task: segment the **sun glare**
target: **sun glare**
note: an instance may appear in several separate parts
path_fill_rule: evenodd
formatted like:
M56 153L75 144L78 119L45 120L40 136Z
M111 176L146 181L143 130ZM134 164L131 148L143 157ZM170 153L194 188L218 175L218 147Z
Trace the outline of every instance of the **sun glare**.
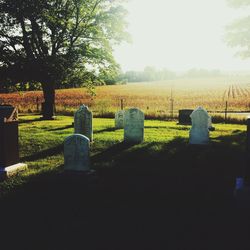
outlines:
M229 24L239 16L242 16L243 11L230 8L227 4L225 0L173 0L129 0L125 6L129 13L127 19L129 25L128 30L132 37L133 42L130 44L123 44L115 48L115 56L124 71L129 70L140 70L147 66L153 66L157 68L167 68L173 70L187 70L191 68L199 68L229 70L250 70L250 61L235 57L236 50L228 47L224 39L225 33L225 26Z

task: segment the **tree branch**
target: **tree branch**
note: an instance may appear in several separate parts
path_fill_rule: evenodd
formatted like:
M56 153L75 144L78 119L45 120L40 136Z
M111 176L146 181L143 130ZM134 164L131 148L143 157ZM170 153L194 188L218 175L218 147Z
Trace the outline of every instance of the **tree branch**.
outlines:
M23 36L23 44L26 54L28 58L34 58L31 48L28 37L28 33L27 33L24 20L23 16L19 16L19 21L21 25Z

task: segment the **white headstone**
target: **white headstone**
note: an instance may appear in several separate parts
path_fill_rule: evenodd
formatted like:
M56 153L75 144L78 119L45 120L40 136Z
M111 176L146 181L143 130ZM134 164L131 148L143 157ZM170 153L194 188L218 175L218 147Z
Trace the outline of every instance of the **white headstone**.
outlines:
M209 116L208 121L208 129L209 129L213 128L212 123L212 118L213 117Z
M85 136L80 134L75 134L66 138L64 142L64 169L66 170L81 171L88 171L90 170L89 149L90 140Z
M120 129L124 128L124 113L125 111L123 110L121 110L115 113L115 128Z
M92 121L93 117L92 113L88 108L87 106L83 105L81 105L79 109L75 112L74 117L74 133L76 134L80 134L84 135L89 138L90 141L93 141L93 132Z
M198 107L198 108L194 110L190 116L192 121L192 126L190 132L189 143L192 144L208 144L209 142L209 129L208 131L209 116L206 110L201 107Z
M124 116L124 141L126 142L139 143L143 141L144 139L144 113L140 110L136 108L132 108L130 109L125 111Z

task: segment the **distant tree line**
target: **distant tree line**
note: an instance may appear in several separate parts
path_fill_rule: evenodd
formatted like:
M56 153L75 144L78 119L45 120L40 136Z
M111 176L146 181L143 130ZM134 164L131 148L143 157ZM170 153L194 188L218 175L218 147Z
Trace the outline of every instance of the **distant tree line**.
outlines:
M189 70L182 75L185 77L190 77L194 78L203 77L217 77L225 75L219 70L217 69L212 70L200 69L191 69Z
M217 77L225 75L219 70L215 69L216 70L196 69L191 69L185 72L181 73L177 73L167 69L156 70L154 67L147 66L149 67L145 67L143 71L128 71L122 74L118 77L118 82L140 82L168 80L185 77L186 78L210 77Z
M167 69L164 69L158 70L153 67L149 66L146 66L143 71L128 71L123 74L122 73L119 77L119 80L123 82L137 82L152 81L167 80L176 78L176 73Z
M78 72L61 82L55 85L55 89L70 88L84 87L88 86L90 89L95 87L93 86L108 85L114 85L125 84L129 82L142 82L159 81L170 80L178 78L205 78L226 76L226 74L217 69L212 70L202 69L197 69L193 68L185 72L179 73L166 69L161 69L159 70L151 66L147 66L141 71L128 71L124 73L120 70L116 70L111 67L101 70L97 73L82 71ZM4 84L0 85L0 92L26 91L37 90L42 90L42 85L38 82L24 82L22 83L17 83L16 85Z

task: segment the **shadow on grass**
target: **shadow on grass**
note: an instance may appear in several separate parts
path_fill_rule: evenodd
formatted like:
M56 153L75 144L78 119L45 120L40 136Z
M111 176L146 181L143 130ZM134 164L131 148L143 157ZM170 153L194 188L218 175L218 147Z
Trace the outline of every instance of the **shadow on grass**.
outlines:
M149 192L158 190L158 192L178 192L183 193L188 192L200 194L202 189L204 193L218 193L218 195L222 193L230 193L234 187L235 177L243 175L245 167L245 155L244 148L241 144L245 142L244 133L239 133L232 136L227 136L214 138L221 141L213 141L207 145L189 145L186 138L178 137L166 143L162 142L152 142L135 145L131 150L127 151L128 147L122 144L116 145L104 151L95 158L93 158L93 163L102 169L101 173L108 181L105 186L110 186L110 192L114 186L118 189L130 191L137 190L144 192Z
M128 145L120 143L103 150L101 154L92 157L93 162L102 164L113 159L115 164L110 168L97 169L96 175L88 177L80 174L68 175L61 172L49 172L30 177L28 182L6 199L0 206L2 216L1 221L1 227L3 231L1 245L7 242L8 246L18 245L10 249L26 249L27 243L40 247L35 249L79 249L79 246L88 249L103 249L104 245L112 249L131 249L131 244L136 249L198 249L206 243L207 249L214 249L214 244L220 249L230 249L231 239L235 240L236 246L232 249L242 249L249 237L249 209L244 209L245 213L235 208L232 201L233 182L243 153L239 144L231 145L235 142L244 142L244 134L238 133L235 137L227 136L216 138L217 140L206 146L194 146L188 144L187 139L178 137L168 142L152 142L135 145ZM54 148L36 155L36 159L57 153L59 149ZM13 242L13 237L22 239Z
M165 128L171 129L171 127L163 126L144 126L145 129L148 129L146 128L151 129L167 129ZM174 127L175 130L190 130L190 127L186 127L182 126L184 127Z
M59 131L71 128L73 128L73 126L72 125L68 125L66 126L53 129L47 129L47 131Z
M47 157L52 156L59 154L63 152L63 145L61 144L55 147L44 150L37 153L29 156L21 157L20 160L25 162L28 161L34 161L42 159Z
M224 145L238 145L242 147L245 147L246 145L246 132L244 132L239 130L234 130L230 136L219 136L212 139L217 140L216 144L221 143Z
M22 120L24 119L18 121L19 124L25 124L39 121L43 121L41 118L41 117L37 118L31 119L26 119Z
M132 147L137 144L121 142L119 143L114 145L106 149L102 152L91 157L91 161L94 163L98 162L102 162L106 160L110 160L116 156L116 155L120 155L123 151L128 149Z
M120 129L112 127L111 127L109 128L108 128L100 130L94 132L94 134L97 134L105 132L113 132Z

